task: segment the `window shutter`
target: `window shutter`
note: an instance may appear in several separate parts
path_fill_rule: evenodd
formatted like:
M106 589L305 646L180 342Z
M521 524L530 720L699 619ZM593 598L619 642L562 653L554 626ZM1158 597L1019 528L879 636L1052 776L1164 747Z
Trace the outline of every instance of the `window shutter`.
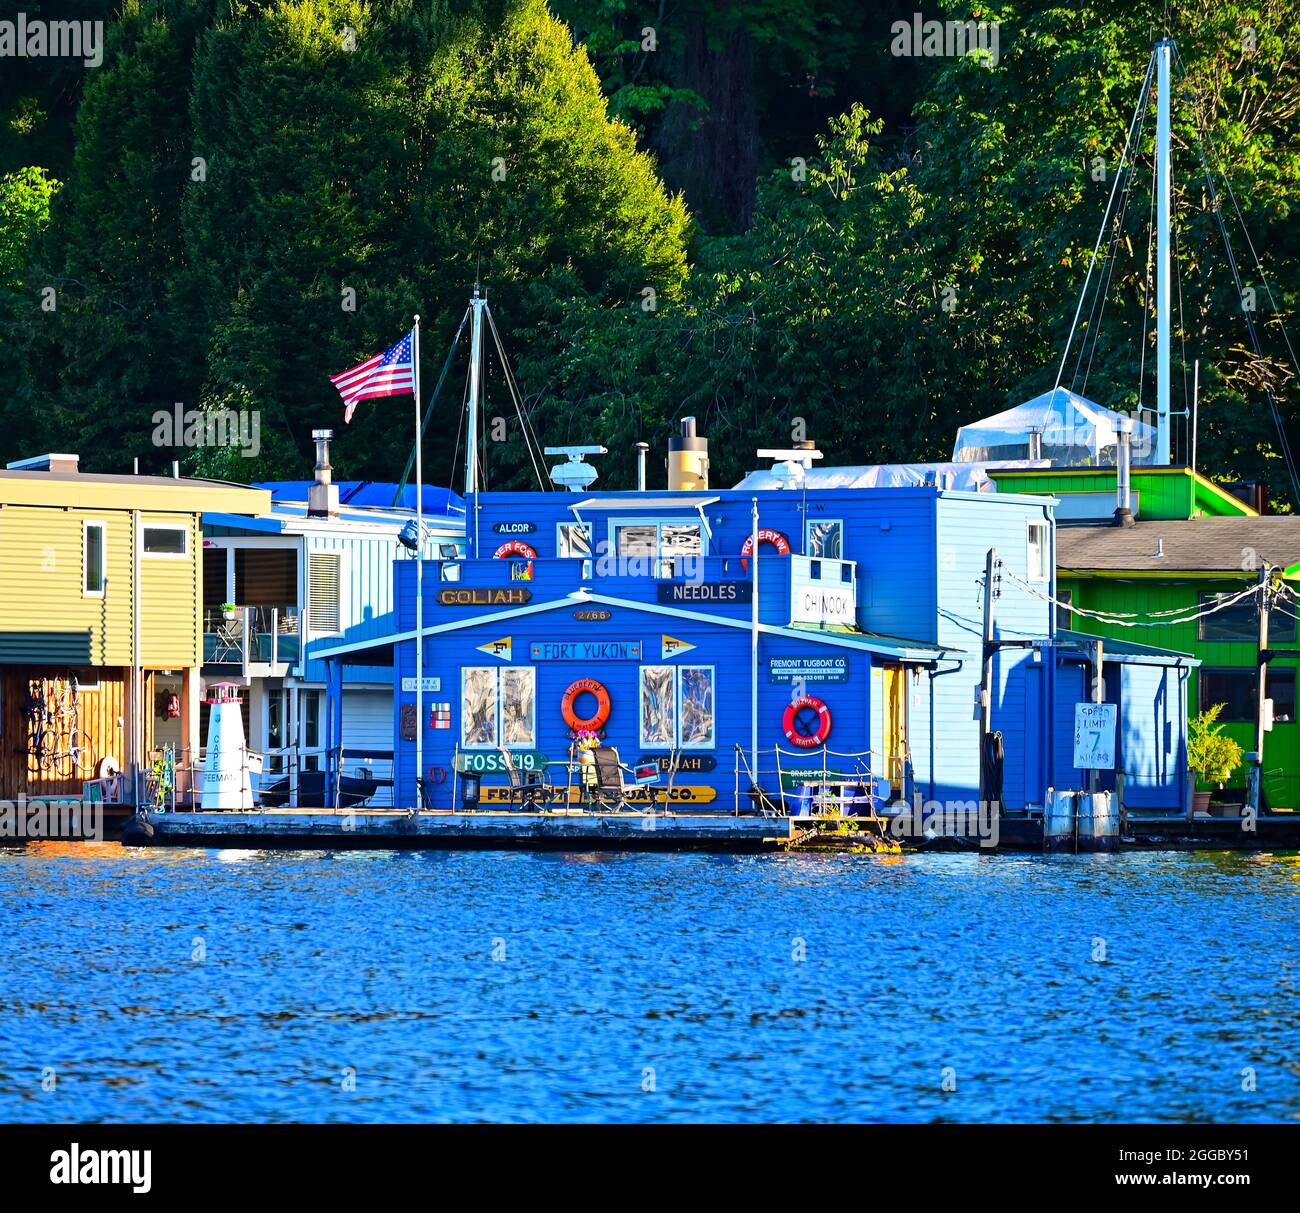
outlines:
M308 624L313 633L336 634L341 631L340 593L340 568L341 558L338 554L310 553L308 563Z

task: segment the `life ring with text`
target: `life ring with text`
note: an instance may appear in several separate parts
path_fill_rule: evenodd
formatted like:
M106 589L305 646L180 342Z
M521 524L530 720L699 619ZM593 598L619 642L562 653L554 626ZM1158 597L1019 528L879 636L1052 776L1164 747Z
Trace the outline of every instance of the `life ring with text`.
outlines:
M800 696L792 700L785 710L783 718L783 728L786 738L797 748L813 748L824 744L831 731L831 714L825 702L813 696ZM807 719L799 714L811 711L817 714L816 728L810 733L802 731L798 726L802 719Z
M792 552L788 538L782 533L774 529L759 529L757 533L758 542L768 544L774 547L779 555L788 555ZM754 549L754 535L752 531L745 539L740 552L742 558L750 556ZM747 571L747 559L742 559L742 568Z
M494 558L502 558L516 556L532 560L537 558L537 552L533 547L521 540L511 540L500 545L494 552Z
M561 703L561 710L566 723L573 732L596 731L603 727L608 719L611 708L611 697L604 685L593 679L585 678L574 681L564 692ZM597 705L596 711L592 716L584 718L577 715L574 705L578 697L584 693L589 693L595 698Z

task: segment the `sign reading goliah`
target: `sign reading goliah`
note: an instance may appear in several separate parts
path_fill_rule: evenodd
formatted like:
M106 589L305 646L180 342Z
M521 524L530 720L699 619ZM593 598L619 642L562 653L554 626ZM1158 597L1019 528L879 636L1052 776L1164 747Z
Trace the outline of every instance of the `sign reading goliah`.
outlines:
M531 601L532 593L529 589L498 587L476 587L472 588L445 589L438 592L438 603L445 606L478 606L523 605Z

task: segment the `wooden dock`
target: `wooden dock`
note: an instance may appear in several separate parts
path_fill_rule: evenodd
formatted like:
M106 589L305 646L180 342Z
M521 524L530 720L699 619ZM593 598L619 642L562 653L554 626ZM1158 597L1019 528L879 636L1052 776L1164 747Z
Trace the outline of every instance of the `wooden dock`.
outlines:
M789 819L725 814L445 811L409 812L389 810L326 811L305 809L274 809L245 812L199 812L149 813L128 823L120 838L124 846L214 847L236 849L482 849L760 852L777 850L790 835Z

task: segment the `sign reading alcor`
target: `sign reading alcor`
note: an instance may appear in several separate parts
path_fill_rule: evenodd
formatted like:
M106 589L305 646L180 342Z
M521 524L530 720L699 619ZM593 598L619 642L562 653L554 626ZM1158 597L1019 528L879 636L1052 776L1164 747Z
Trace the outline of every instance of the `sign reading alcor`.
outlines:
M441 606L504 606L523 605L531 601L532 593L529 589L516 588L477 587L471 588L444 589L438 592L438 601Z

